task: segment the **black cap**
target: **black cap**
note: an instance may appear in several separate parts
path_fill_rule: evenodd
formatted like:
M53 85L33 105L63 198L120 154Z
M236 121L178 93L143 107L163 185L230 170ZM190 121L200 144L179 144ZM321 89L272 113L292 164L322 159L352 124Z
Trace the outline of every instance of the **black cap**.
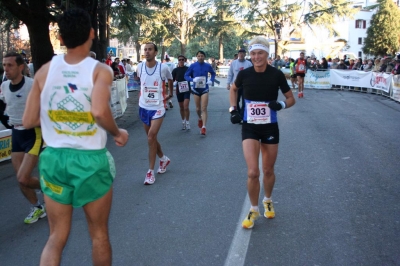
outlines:
M176 58L182 57L186 59L187 59L184 55L180 55Z
M242 48L238 50L238 54L239 53L241 52L246 53L246 50Z

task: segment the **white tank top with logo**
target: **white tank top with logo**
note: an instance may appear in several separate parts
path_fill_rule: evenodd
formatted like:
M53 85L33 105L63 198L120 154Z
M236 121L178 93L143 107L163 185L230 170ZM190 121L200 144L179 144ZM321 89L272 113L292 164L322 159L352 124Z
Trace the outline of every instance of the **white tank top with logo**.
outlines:
M165 78L162 77L162 66L168 67L158 62L156 64L153 68L148 68L145 62L138 64L138 75L140 79L141 84L141 88L139 102L139 106L147 110L158 110L165 107L165 89L164 91L165 83Z
M77 64L71 65L65 62L63 55L53 57L49 69L44 87L41 93L41 109L40 116L43 138L45 142L49 147L60 148L70 148L86 150L95 150L104 148L107 140L107 135L104 129L97 125L91 113L91 105L93 86L93 74L98 61L88 57Z

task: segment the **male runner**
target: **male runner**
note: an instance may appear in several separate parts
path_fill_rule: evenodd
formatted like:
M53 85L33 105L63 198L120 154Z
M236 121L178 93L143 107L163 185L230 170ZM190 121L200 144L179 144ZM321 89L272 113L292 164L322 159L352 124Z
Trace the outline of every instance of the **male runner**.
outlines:
M242 131L242 143L244 155L248 169L248 177L247 182L248 190L251 206L249 213L244 220L242 224L243 228L253 228L255 220L259 217L258 203L260 191L259 174L259 155L261 150L263 175L264 195L263 204L265 209L264 216L270 219L275 217L275 213L271 196L275 182L274 165L277 157L279 138L279 130L277 120L277 111L294 106L295 100L284 75L281 71L267 64L269 52L269 43L264 37L256 37L249 43L249 50L253 66L239 72L237 78L230 91L230 101L231 123L239 123L242 119L235 106L238 88L243 86L243 91L245 103ZM284 95L287 101L277 101L279 89Z
M306 60L304 57L304 52L301 52L300 54L300 58L296 59L295 64L295 72L297 77L298 85L298 98L303 98L304 83L304 79L306 71Z
M12 163L17 175L20 189L24 196L31 204L31 210L24 222L28 224L33 223L46 216L45 207L39 201L36 194L35 189L40 189L40 183L38 178L32 176L32 172L38 161L38 157L43 144L41 131L40 127L28 129L22 125L22 118L26 105L28 95L32 87L33 79L23 76L22 73L25 67L25 62L21 55L14 52L9 52L3 58L3 66L7 80L2 83L1 88L0 97L6 105L6 112L9 117L9 123L12 127L12 151L11 155Z
M243 48L238 51L238 59L233 61L230 66L228 74L227 83L227 89L229 90L231 85L236 79L238 73L242 70L253 66L251 62L245 59L246 52ZM242 117L243 117L244 110L243 105L243 89L241 86L238 90L237 101L236 105L239 112ZM241 105L240 101L242 101Z
M185 80L184 76L188 68L189 67L185 66L186 58L184 55L178 55L178 66L172 72L172 76L174 81L174 85L176 88L176 94L180 109L180 113L182 120L182 130L190 130L189 116L190 116L189 104L190 100L191 87L189 82Z
M215 79L216 74L211 65L204 62L206 55L203 51L198 51L196 55L198 61L190 65L189 69L185 72L185 80L189 82L194 81L194 88L192 88L192 92L194 96L196 107L196 111L198 115L198 126L201 130L200 131L201 135L206 135L207 112L208 100L209 85L212 85ZM212 78L208 79L208 76L209 72Z
M170 164L170 159L166 156L165 156L157 139L157 136L163 121L165 114L165 102L173 97L173 81L172 76L167 66L158 62L155 60L158 50L157 46L153 43L146 43L144 49L146 61L138 64L137 70L137 74L140 79L141 87L139 102L139 114L142 121L147 136L149 151L149 169L146 175L144 183L146 185L152 185L155 181L154 168L156 159L156 155L158 155L160 159L159 166L157 173L161 174L166 172L166 167ZM168 80L169 91L169 95L166 97L165 81Z
M41 67L35 76L34 84L30 93L23 119L23 127L30 128L41 125L44 139L48 147L41 154L39 166L41 184L45 197L50 229L50 235L42 253L40 265L60 265L62 252L67 241L71 225L73 207L83 207L86 217L92 242L92 255L93 265L111 265L111 247L108 234L108 221L112 198L112 185L116 172L113 158L105 147L107 140L107 132L112 135L117 146L124 146L129 138L126 130L118 128L113 118L109 103L113 74L108 66L97 61L88 56L94 35L89 14L81 9L68 9L58 20L61 43L67 47L67 54L53 57L51 61Z

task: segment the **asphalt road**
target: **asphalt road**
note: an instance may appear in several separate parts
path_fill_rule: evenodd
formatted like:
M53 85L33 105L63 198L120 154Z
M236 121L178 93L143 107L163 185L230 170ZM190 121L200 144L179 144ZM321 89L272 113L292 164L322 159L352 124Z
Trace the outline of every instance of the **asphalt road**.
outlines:
M399 131L400 104L381 96L343 91L323 90L306 90L303 99L298 99L294 107L279 112L279 120L281 141L275 170L277 179L273 196L277 217L271 221L261 217L252 230L241 230L242 210L248 210L246 184L246 166L242 154L240 126L230 124L228 94L223 78L220 87L210 90L209 119L206 138L201 136L197 127L194 103L190 106L192 113L192 131L182 131L178 105L168 111L159 135L159 140L166 155L172 160L165 175L156 175L156 184L144 187L143 182L148 167L146 137L136 113L137 92L132 93L127 114L118 122L129 130L130 141L125 148L117 148L110 137L107 145L116 162L117 176L114 185L113 205L110 218L110 233L113 250L113 265L328 265L400 265L400 180L400 152ZM40 255L48 236L48 221L43 219L32 225L24 225L23 220L30 209L19 190L9 162L0 164L0 265L38 265ZM83 209L75 209L71 234L63 255L62 265L91 265L91 247Z

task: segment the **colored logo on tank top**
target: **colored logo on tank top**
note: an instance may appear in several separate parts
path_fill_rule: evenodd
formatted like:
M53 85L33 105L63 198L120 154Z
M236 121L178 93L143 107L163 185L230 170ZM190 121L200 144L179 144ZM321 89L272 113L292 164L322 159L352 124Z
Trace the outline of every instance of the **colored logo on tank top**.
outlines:
M75 90L78 90L77 86L74 84L68 83L68 86L64 86L65 91L67 94L71 92L72 93L74 93Z
M154 86L158 86L158 81L154 81Z

